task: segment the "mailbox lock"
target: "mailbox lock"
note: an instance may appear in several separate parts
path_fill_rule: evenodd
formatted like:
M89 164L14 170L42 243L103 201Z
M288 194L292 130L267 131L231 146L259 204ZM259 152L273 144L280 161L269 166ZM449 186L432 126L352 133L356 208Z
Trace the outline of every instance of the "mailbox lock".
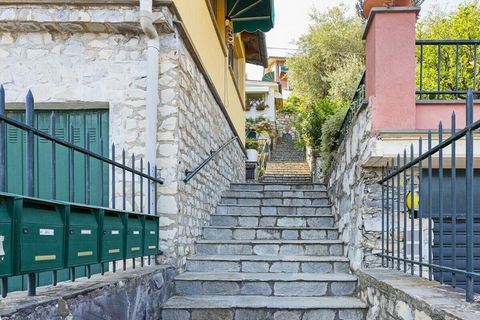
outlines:
M73 235L74 234L74 230L72 229L70 229L69 232L70 235Z
M107 233L106 229L105 231L104 229L103 234L106 235Z
M24 234L28 234L29 231L28 228L22 228L22 233Z

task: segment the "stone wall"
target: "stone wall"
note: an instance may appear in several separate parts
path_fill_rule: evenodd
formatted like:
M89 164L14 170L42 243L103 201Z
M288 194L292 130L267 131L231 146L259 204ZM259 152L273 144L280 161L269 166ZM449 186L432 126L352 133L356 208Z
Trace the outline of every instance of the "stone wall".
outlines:
M177 45L177 55L170 61L172 69L177 74L177 78L172 80L177 86L175 90L171 92L171 103L177 107L171 109L171 116L176 115L175 130L169 141L161 140L160 153L171 155L172 159L177 159L176 166L163 175L166 180L165 187L160 188L165 191L160 198L161 222L162 229L160 233L162 241L161 247L165 250L166 257L177 260L177 266L182 269L186 262L186 256L193 253L194 241L201 236L203 227L208 223L220 199L222 191L228 189L231 182L239 182L245 180L245 156L237 140L233 142L219 153L213 160L188 183L181 181L185 176L185 170L193 170L209 156L211 150L215 150L234 137L234 135L208 87L203 77L183 42L179 41ZM168 186L177 186L176 190L171 187L171 194ZM165 93L161 100L165 100Z
M278 137L282 137L284 134L288 134L294 139L292 140L296 140L300 137L297 131L294 127L293 125L296 119L296 115L294 114L289 114L281 113L277 112L275 121L276 125L276 128Z
M370 269L356 272L360 297L369 305L368 320L431 320L435 319L452 320L472 320L480 318L480 306L476 303L466 303L465 298L465 291L416 277L392 269Z
M375 149L376 137L370 136L371 124L371 110L368 106L359 111L353 121L349 132L341 145L328 175L328 186L329 194L342 236L342 240L347 243L346 250L347 255L350 259L352 268L370 267L379 266L380 259L375 255L381 252L381 187L377 182L381 175L381 170L374 168L367 168L362 166Z
M108 103L110 124L109 142L116 144L116 160L121 161L121 150L125 148L127 159L134 153L138 159L145 156L146 112L147 42L139 25L138 6L94 6L90 7L62 5L34 6L20 6L5 5L0 7L0 83L5 86L7 102L24 102L28 89L32 90L36 102L62 102L71 101ZM159 90L161 102L158 109L157 156L156 164L165 183L158 190L158 213L161 218L160 247L166 254L165 262L181 268L185 263L186 255L192 253L193 243L201 234L202 227L208 223L222 192L228 188L231 182L240 182L244 180L245 157L239 142L234 142L207 166L189 184L184 184L185 170L193 170L215 149L232 138L234 134L213 95L195 60L187 49L188 40L173 26L174 14L165 7L156 7L156 11L160 16L157 26L160 33L160 65ZM117 170L115 199L118 207L121 202L121 171ZM131 197L127 197L127 209L131 208ZM131 177L127 175L127 195Z
M173 278L176 274L174 268L166 266L136 268L125 272L109 273L104 276L96 275L90 279L82 278L73 283L69 282L60 283L55 287L50 286L38 288L37 295L33 298L27 296L26 292L11 293L0 301L0 319L5 320L69 319L141 320L152 320L160 318L161 304L174 294Z

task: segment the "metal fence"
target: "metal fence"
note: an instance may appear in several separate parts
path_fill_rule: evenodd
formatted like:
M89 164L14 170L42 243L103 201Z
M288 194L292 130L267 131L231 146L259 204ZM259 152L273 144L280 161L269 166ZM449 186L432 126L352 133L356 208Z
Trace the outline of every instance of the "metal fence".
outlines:
M70 270L68 278L75 282L77 267L86 266L86 276L91 277L91 264L98 264L102 275L106 270L105 263L109 263L115 273L117 261L122 261L125 270L127 259L132 258L132 264L135 268L135 258L139 258L142 267L146 256L150 264L150 257L158 253L158 240L157 193L158 185L163 183L156 166L132 154L127 160L126 150L121 150L121 162L116 161L115 144L111 145L110 158L90 150L90 137L87 131L84 148L74 143L75 129L71 124L67 141L56 136L56 115L52 112L50 119L50 133L34 127L34 99L32 93L28 92L25 105L25 124L6 115L5 90L0 85L0 237L2 248L0 263L0 276L2 280L2 296L7 296L9 278L28 275L28 295L35 295L39 272L51 272L53 286L57 283L57 270ZM7 147L10 130L20 130L24 139L21 145L25 159L10 159L9 161L24 161L24 166L20 166L20 173L7 170ZM49 199L41 198L35 187L39 185L37 179L48 181L51 190ZM108 201L93 205L91 199L94 183L100 183L100 200L105 194ZM25 193L11 192L6 181L22 183L26 186ZM59 148L68 154L67 165L58 165ZM83 182L85 198L80 199L76 194L79 179ZM76 214L85 213L79 220L88 222L80 223L81 230L75 230ZM58 190L67 188L67 199L58 197ZM58 185L60 177L66 177L67 184ZM80 250L82 246L89 243L93 247ZM40 141L47 146L40 149L38 145ZM79 234L86 238L73 238ZM109 183L103 184L104 176ZM77 170L78 164L82 170Z
M399 154L384 167L380 183L382 187L382 232L381 237L382 245L381 254L383 266L436 280L466 289L466 301L473 301L474 291L479 291L474 281L479 279L480 256L478 250L480 246L480 220L480 205L478 182L480 178L480 172L474 170L474 131L480 128L480 120L473 122L473 104L474 96L472 91L468 91L466 107L466 127L456 130L456 115L452 113L450 136L443 140L444 132L441 121L438 128L438 144L433 146L432 130L428 132L426 150L422 138L419 139L415 154L414 145L403 152L403 157Z
M344 120L339 131L337 139L337 145L340 145L343 141L347 134L351 124L352 124L354 117L358 110L367 105L366 96L366 72L364 71L361 77L356 90L350 104L349 110L348 110Z
M479 65L478 60L478 48L480 40L416 40L417 54L417 99L424 100L463 100L466 98L467 90L470 89L476 98L480 98L480 92L478 86Z

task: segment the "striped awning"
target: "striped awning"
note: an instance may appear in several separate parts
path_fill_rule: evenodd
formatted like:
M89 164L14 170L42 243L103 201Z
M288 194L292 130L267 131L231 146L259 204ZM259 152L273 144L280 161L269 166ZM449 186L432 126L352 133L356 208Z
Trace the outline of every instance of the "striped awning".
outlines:
M233 23L235 33L245 31L250 32L254 32L258 31L267 32L273 28L274 24L274 0L227 0L227 19L230 19Z

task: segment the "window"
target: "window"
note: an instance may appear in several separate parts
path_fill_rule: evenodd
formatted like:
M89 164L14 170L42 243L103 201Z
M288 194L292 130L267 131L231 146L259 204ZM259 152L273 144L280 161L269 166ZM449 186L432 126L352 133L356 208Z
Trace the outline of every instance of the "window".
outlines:
M247 110L249 110L254 107L257 111L261 111L266 109L268 106L265 102L265 95L263 94L248 94L247 97Z

